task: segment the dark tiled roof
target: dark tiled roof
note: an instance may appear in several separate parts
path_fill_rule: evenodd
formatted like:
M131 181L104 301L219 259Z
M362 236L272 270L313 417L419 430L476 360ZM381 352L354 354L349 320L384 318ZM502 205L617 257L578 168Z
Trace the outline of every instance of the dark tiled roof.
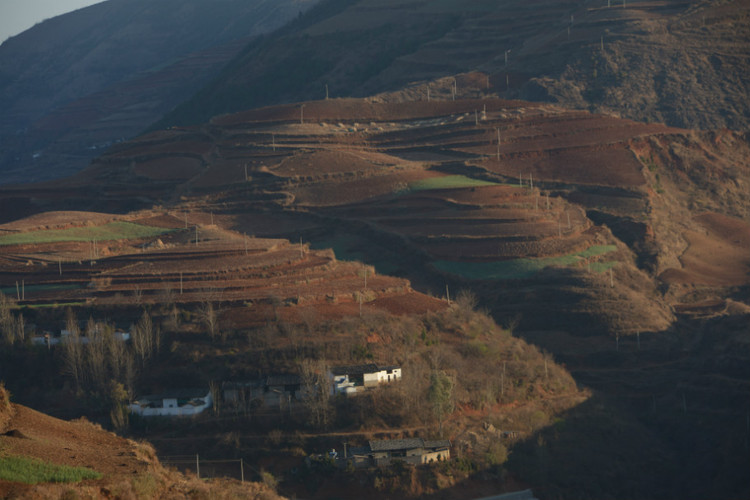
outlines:
M301 384L301 378L299 375L291 374L286 374L282 375L269 375L266 380L266 385L271 386L294 385Z
M440 440L436 441L425 441L423 446L427 449L441 449L450 448L451 444L449 440Z
M193 388L191 389L179 389L155 395L148 395L137 398L140 401L146 400L149 401L160 401L164 399L195 399L204 398L209 394L210 390L207 388Z
M381 371L376 364L366 364L362 365L356 365L333 367L330 372L334 375L357 375L367 373L375 373Z
M257 380L240 381L236 382L230 381L224 382L221 387L226 390L236 389L251 388L262 388L265 384L265 379L255 379Z
M348 457L359 456L364 456L368 455L371 451L372 450L368 447L349 447L347 450L347 455Z
M382 451L387 451L410 450L424 447L425 445L424 441L420 438L413 438L411 439L381 440L375 441L369 441L370 448L373 452Z

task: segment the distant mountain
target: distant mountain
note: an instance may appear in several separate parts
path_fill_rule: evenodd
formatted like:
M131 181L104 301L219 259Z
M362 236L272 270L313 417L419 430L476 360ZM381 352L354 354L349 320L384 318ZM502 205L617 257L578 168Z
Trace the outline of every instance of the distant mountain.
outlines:
M0 45L0 106L4 111L0 118L0 183L25 182L67 175L81 169L107 145L138 133L200 88L253 37L276 29L315 4L317 0L163 0L156 2L145 0L109 0L41 23Z
M741 131L750 128L750 103L747 85L750 68L750 7L747 2L665 0L660 2L534 1L447 0L436 2L388 2L381 0L325 0L316 9L316 14L251 45L210 85L160 123L164 125L201 123L215 115L264 105L323 98L326 86L331 97L359 97L396 89L409 82L427 81L476 69L492 75L487 89L504 97L556 102L565 106L620 115L627 118L687 128L712 129L726 127Z

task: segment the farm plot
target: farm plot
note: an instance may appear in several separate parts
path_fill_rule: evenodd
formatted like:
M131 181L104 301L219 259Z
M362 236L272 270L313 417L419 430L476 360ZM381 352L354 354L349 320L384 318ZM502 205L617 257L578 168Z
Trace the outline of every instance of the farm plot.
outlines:
M542 239L527 239L513 240L509 238L475 238L471 239L451 238L424 240L415 242L421 249L438 260L444 260L474 262L505 260L518 258L524 256L537 258L541 257L556 256L582 251L596 241L596 231L587 230L581 233L577 232L565 233L559 236Z
M13 245L54 243L54 242L85 241L99 240L100 241L150 238L170 232L171 229L148 226L125 221L114 221L101 226L85 227L76 227L65 229L39 230L21 233L9 234L0 236L0 246Z
M597 257L614 251L618 248L613 245L602 245L600 246L593 246L581 252L555 257L540 258L534 259L527 258L490 262L470 262L438 261L433 263L434 267L443 272L458 275L464 278L473 280L518 279L530 278L543 269L554 266L559 267L582 266L587 258ZM609 267L600 265L596 269L601 270ZM615 265L610 262L606 265Z
M345 174L356 174L368 176L390 170L395 166L418 168L419 166L385 154L353 150L348 151L331 149L325 149L296 155L282 160L277 166L270 168L273 173L281 177L299 177L311 179L330 178Z
M624 146L602 149L577 148L546 151L528 156L502 156L499 162L495 159L488 159L474 163L490 172L513 178L533 176L534 180L589 186L594 185L617 187L637 187L645 185L645 179L641 170L642 166L634 154Z
M395 194L406 189L409 183L424 178L424 173L420 169L370 177L366 179L336 182L323 182L304 184L297 188L292 189L296 203L301 206L316 207L329 207L360 202L364 200Z

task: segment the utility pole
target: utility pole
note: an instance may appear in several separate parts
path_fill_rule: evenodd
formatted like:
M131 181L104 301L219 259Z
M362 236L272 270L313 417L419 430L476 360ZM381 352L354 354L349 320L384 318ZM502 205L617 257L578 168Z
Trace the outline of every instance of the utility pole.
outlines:
M200 480L200 471L199 460L199 456L196 452L196 475Z
M304 110L305 104L301 104L300 107L300 124L303 124L304 122Z
M451 303L449 292L449 288L447 283L446 286L446 297L449 304Z
M58 265L59 271L59 275L62 276L61 262L61 258L58 258Z
M328 84L325 84L325 99L328 100L329 98L329 93Z
M431 101L431 97L430 88L428 84L427 89L427 101L429 102Z
M497 136L497 160L500 161L500 133L499 128L496 128Z

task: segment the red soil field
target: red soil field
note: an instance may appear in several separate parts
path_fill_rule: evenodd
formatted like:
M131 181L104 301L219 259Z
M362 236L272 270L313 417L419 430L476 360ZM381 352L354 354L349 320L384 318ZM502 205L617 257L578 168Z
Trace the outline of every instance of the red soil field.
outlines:
M659 277L667 283L715 286L738 286L750 284L750 224L738 219L714 213L705 213L694 218L703 228L705 232L689 231L683 234L689 245L680 258L682 269L667 269Z

